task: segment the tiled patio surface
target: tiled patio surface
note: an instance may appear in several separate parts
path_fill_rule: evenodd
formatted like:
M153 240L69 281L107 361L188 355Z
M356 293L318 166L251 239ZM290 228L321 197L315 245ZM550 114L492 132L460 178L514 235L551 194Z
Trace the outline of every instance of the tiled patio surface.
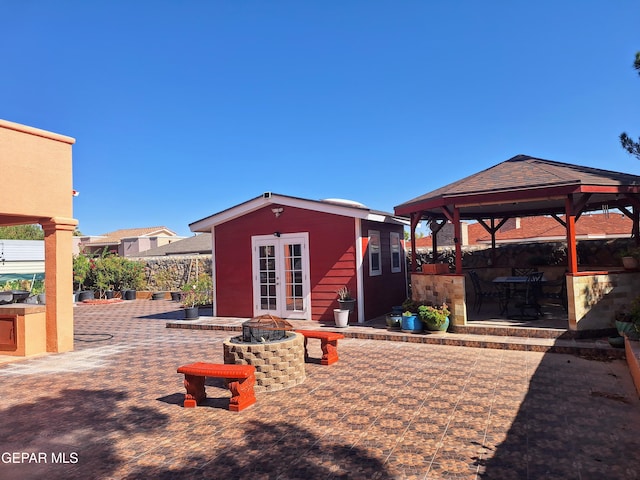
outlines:
M640 479L640 404L624 360L596 361L569 355L349 338L339 342L340 361L330 367L308 362L305 383L285 391L257 394L257 404L237 414L226 409L229 393L217 379L208 380L206 405L193 409L182 408L184 390L177 366L196 361L222 363L222 341L233 333L217 330L166 329L167 320L179 318L178 306L170 301L136 301L110 305L76 306L76 351L0 365L0 479L200 479L376 479L399 478L452 479ZM43 454L48 463L7 463L6 452ZM321 357L317 342L310 342L311 356Z

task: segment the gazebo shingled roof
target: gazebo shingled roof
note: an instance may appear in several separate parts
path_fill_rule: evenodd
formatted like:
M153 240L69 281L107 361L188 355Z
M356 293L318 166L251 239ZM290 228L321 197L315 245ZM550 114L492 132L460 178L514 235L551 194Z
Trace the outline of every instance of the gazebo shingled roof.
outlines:
M431 222L436 232L446 219L453 223L459 239L459 220L478 220L492 235L509 218L516 216L552 215L566 227L569 250L569 266L572 273L577 271L574 224L582 213L607 208L617 208L632 219L634 235L638 238L638 213L640 209L640 176L541 159L523 155L518 155L512 158L480 172L440 188L395 207L395 214L411 217L413 243L415 228L419 221L425 219ZM461 252L459 242L456 249L456 272L461 273ZM567 222L560 219L558 215L566 215ZM495 220L502 222L496 227Z

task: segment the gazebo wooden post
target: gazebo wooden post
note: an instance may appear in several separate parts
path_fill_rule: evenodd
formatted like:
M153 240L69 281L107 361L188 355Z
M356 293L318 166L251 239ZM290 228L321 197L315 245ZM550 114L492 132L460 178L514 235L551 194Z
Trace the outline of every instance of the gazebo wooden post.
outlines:
M417 213L411 213L410 217L411 221L410 226L411 231L410 232L411 256L411 271L414 272L416 271L416 245L415 230L422 216L422 211Z
M455 254L455 258L456 274L462 274L462 244L461 231L460 212L458 207L454 207L453 216L454 236Z
M496 261L496 235L495 218L492 217L491 220L491 262L492 266L495 265Z
M432 220L430 223L430 227L432 231L432 264L436 264L437 263L438 253L438 246L437 233L441 230L442 226L443 225L437 224L437 220ZM434 223L438 225L440 226L435 231L433 227Z
M577 259L577 253L575 231L575 216L573 200L573 195L569 194L565 201L565 218L566 224L567 246L567 253L568 269L569 273L574 274L578 272Z

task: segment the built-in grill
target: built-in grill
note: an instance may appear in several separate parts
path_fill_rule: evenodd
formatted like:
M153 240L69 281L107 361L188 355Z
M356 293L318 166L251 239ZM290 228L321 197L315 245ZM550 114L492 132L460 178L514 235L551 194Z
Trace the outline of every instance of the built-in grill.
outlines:
M287 337L287 331L294 330L294 327L287 321L279 317L268 314L250 319L242 324L242 341L245 343L260 343L271 342L281 340Z

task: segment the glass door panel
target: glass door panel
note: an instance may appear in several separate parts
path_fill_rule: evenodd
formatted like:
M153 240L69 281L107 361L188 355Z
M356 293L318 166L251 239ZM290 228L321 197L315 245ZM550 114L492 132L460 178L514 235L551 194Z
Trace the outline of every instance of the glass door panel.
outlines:
M310 318L310 289L308 272L309 264L307 245L308 234L284 234L280 237L264 236L252 237L253 255L254 287L254 311L256 316L269 313L284 318Z

